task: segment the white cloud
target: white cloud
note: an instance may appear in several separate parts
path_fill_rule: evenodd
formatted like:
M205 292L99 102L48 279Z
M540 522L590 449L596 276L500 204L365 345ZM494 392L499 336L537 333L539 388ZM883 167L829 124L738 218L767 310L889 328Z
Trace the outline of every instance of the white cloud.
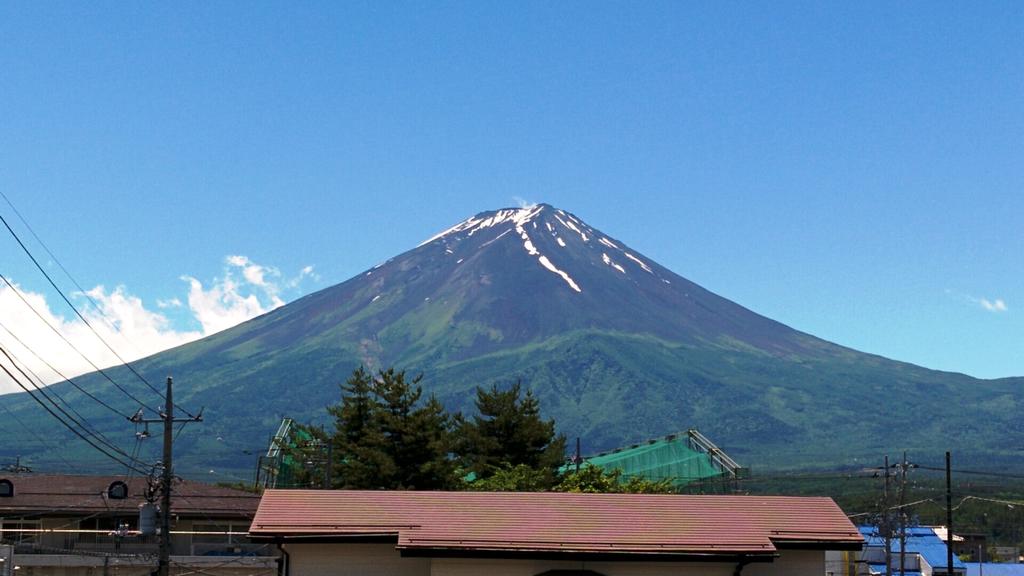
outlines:
M986 310L999 313L1008 311L1008 308L1004 300L997 298L993 300L990 300L986 298L981 298L976 301Z
M513 201L517 204L520 209L530 209L534 208L537 204L535 202L529 201L521 197L517 196L513 196Z
M952 297L964 303L968 303L974 306L978 306L985 310L995 313L1004 313L1009 311L1009 307L1003 299L999 298L990 299L982 297L978 297L965 293L949 289L946 289L945 292Z
M126 287L118 286L110 291L99 285L86 293L100 308L95 310L81 294L75 295L76 305L90 325L125 361L131 361L223 330L283 305L282 291L294 291L304 279L315 276L311 266L304 267L295 278L281 281L278 269L254 263L244 256L228 256L224 276L206 284L191 276L182 276L188 285L187 299L189 314L200 328L176 328L168 316L144 305L142 299L129 293ZM47 366L46 361L68 378L94 370L93 365L79 355L46 324L52 326L97 366L106 367L120 363L117 356L102 343L85 323L60 303L59 312L52 309L45 295L17 288L32 309L9 286L1 285L0 291L0 343L47 384L63 378ZM183 308L182 300L177 297L156 300L156 309ZM3 375L0 379L0 393L20 390Z
M241 268L244 278L250 283L256 286L263 287L269 287L273 285L265 277L270 276L279 277L280 273L276 268L266 267L251 262L246 256L235 255L226 257L226 262L230 265L236 267Z
M52 311L44 295L24 290L16 284L24 300L5 284L0 290L0 341L23 365L36 373L42 382L49 383L62 380L61 375L72 377L94 369L94 365L101 368L120 363L116 356L90 329L80 318L70 320ZM89 324L124 359L129 361L202 337L199 331L175 331L165 316L146 309L140 299L127 293L122 285L108 292L102 285L87 292L100 310L83 305L78 307ZM5 378L0 380L0 393L21 390ZM71 345L83 354L78 354Z
M314 272L314 267L311 265L307 265L301 269L300 273L295 277L287 281L285 285L290 288L295 288L303 281L308 278L318 281L320 280L320 276Z

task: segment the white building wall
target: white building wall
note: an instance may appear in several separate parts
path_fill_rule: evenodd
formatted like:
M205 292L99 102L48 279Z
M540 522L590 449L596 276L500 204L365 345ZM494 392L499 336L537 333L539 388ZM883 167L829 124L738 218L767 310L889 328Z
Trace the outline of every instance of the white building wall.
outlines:
M464 559L434 559L432 563L431 576L534 576L549 570L592 570L608 576L732 576L736 564L702 563L643 562L593 562L530 560L486 560Z
M446 576L533 576L549 570L592 570L608 576L732 576L736 567L736 563L686 562L589 562L546 560L527 560L440 558L403 558L392 544L311 544L285 544L289 556L290 576ZM773 563L752 563L743 567L742 576L825 576L825 551L784 551Z
M422 558L402 558L392 543L376 544L294 544L290 543L283 546L289 555L289 576L430 576L430 559Z
M745 576L822 576L826 574L825 563L825 551L791 550L782 550L779 557L774 562L767 564L751 564L745 567L741 575Z

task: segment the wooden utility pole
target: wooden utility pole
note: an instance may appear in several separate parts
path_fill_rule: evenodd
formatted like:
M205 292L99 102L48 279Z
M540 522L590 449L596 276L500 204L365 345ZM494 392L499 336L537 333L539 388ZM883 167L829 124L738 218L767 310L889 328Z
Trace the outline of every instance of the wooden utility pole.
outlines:
M945 454L946 474L946 506L947 540L947 574L953 576L953 549L954 543L953 526L952 503L951 474L951 455L948 450Z
M904 507L905 503L905 498L907 471L908 464L906 456L906 452L904 452L900 467L900 481L899 504L897 511L899 515L899 527L900 531L899 538L900 547L899 554L899 572L900 576L905 576L906 536L906 519Z
M137 423L163 423L163 445L162 472L160 486L161 492L159 548L158 565L157 569L153 574L157 576L170 576L170 563L169 559L171 550L170 530L171 524L171 497L173 477L173 425L178 422L202 422L202 413L194 417L175 419L172 389L172 377L166 379L165 408L158 419L144 419L140 410L131 420Z
M165 410L163 414L163 471L161 485L162 490L161 509L161 527L159 547L159 557L158 572L159 576L169 576L170 537L171 517L171 507L173 444L173 417L172 378L168 377L166 383Z
M883 535L885 550L885 576L892 576L892 561L891 552L892 534L890 518L891 513L890 508L889 485L890 480L889 467L889 459L886 454L884 461L884 475L883 508L882 513L881 528Z

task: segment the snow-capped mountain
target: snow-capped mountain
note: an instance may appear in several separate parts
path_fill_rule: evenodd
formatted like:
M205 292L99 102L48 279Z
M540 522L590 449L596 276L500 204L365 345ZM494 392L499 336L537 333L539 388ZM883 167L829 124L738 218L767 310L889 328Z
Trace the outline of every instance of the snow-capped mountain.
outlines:
M602 330L653 335L679 342L712 341L727 338L775 354L794 352L823 344L713 294L660 265L566 211L544 204L528 208L505 209L477 214L426 240L414 249L396 257L339 286L309 298L310 302L295 305L348 310L368 351L380 351L379 359L367 354L365 360L373 364L415 360L408 350L428 350L449 360L461 359L574 330ZM402 324L401 331L380 331L376 326Z
M173 373L179 404L206 408L206 420L178 441L181 474L220 466L248 469L255 451L284 415L303 421L327 421L325 406L339 400L338 386L360 363L376 369L393 366L424 374L423 386L453 409L470 409L474 387L520 381L538 396L543 410L568 436L581 436L586 450L609 448L697 426L745 464L780 467L842 465L905 449L922 456L968 446L973 457L1014 465L1024 433L1024 419L1015 407L1023 379L987 381L927 369L844 348L775 322L698 286L567 211L543 204L534 207L483 212L456 224L413 248L340 284L305 297L234 328L140 361L135 366L153 382ZM62 456L79 459L89 451L70 440L58 449L16 429L0 447L0 455L57 464ZM54 389L109 436L132 439L130 429L65 384ZM5 408L25 421L44 417L24 394L0 397ZM89 375L75 380L114 404L124 399L106 380ZM123 385L133 385L125 371L111 371ZM910 414L927 416L902 427Z

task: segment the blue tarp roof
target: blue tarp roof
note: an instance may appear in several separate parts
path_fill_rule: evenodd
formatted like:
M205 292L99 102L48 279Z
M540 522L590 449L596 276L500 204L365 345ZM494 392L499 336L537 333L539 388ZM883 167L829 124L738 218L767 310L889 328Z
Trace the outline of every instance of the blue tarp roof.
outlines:
M1016 563L970 563L965 563L966 569L966 576L1024 576L1024 564Z
M885 563L880 563L876 564L872 563L868 564L869 568L873 574L885 574ZM906 570L903 572L903 576L922 576L922 573L919 571L914 571ZM898 569L894 569L891 573L895 576L899 576L899 573Z
M917 553L933 568L946 568L947 551L946 544L930 527L907 527L906 532L906 552L911 553ZM884 547L884 539L880 534L877 526L859 526L858 529L866 541L865 546ZM900 539L894 537L891 542L891 551L895 554L899 554ZM964 569L965 565L954 553L953 562L953 569Z

